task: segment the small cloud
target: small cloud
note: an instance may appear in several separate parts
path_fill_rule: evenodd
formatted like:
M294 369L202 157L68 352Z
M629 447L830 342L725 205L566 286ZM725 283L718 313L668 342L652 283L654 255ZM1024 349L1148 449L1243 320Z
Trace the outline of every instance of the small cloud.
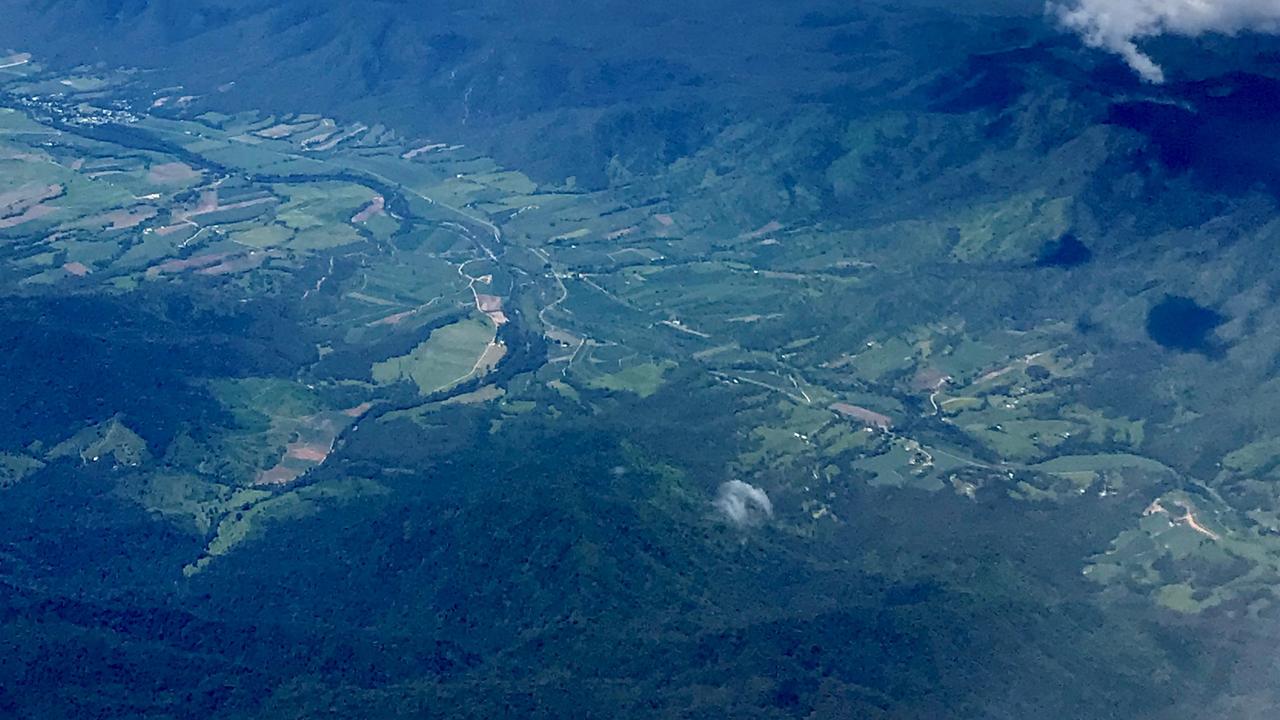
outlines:
M713 505L731 522L740 527L759 525L772 517L773 509L770 499L763 490L740 480L732 480L722 484Z
M1140 75L1149 82L1160 83L1165 79L1164 70L1138 46L1137 40L1168 34L1194 37L1208 33L1232 35L1244 32L1273 33L1280 32L1280 3L1276 0L1062 0L1048 0L1047 9L1067 28L1079 34L1086 44L1118 54Z

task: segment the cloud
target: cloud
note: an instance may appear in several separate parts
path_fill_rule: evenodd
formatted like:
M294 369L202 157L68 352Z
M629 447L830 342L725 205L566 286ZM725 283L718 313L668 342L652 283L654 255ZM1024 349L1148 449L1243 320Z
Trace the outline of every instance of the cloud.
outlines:
M1280 33L1280 0L1066 0L1062 2L1049 0L1047 8L1068 28L1078 33L1088 45L1109 50L1118 54L1147 81L1159 83L1164 81L1164 70L1139 48L1137 41L1144 38L1170 34L1192 37L1207 33L1235 34L1243 32Z
M773 513L772 503L765 492L761 489L739 480L733 480L724 483L720 486L718 494L713 504L731 522L741 527L759 524L772 517Z

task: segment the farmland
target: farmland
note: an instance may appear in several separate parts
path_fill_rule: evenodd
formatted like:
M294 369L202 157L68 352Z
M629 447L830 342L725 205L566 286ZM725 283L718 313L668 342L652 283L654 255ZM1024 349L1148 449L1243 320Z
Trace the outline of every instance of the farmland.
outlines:
M459 145L405 138L384 127L311 115L223 114L154 94L142 112L82 100L147 92L130 75L100 76L77 93L40 96L51 77L37 65L25 66L8 91L24 100L4 109L0 161L4 166L5 276L17 285L140 293L157 286L216 287L229 297L274 297L295 305L307 326L312 356L297 368L295 380L248 378L212 386L229 419L215 431L168 452L199 467L221 467L220 480L286 491L343 444L347 409L359 405L425 422L453 391L503 413L560 411L528 400L550 391L562 402L591 404L610 394L646 399L692 372L733 389L731 411L743 421L747 439L733 465L741 473L807 476L805 507L826 507L833 495L811 482L865 482L930 489L980 487L956 472L1029 473L1068 480L1078 492L1108 493L1129 470L1108 457L1141 457L1151 422L1081 401L1071 388L1097 372L1100 353L1063 321L1027 322L1016 332L989 326L1035 277L1022 270L983 269L1030 258L1066 229L1067 206L1062 199L1028 193L979 203L954 216L885 217L873 225L820 228L778 212L726 205L716 182L691 188L674 201L659 183L680 184L681 175L589 192L539 184ZM522 333L545 334L550 354L523 367L526 377L477 393L512 355L503 338ZM1010 499L1055 497L1052 481L1025 481ZM922 284L888 268L937 262L938 274ZM957 278L1003 271L998 294ZM959 228L946 243L933 240L942 224ZM887 132L886 120L871 120L865 132ZM725 165L720 183L742 171ZM948 311L966 303L982 313ZM1156 465L1176 474L1169 457ZM888 231L906 239L884 244Z
M399 593L393 609L348 598L371 637L465 644L479 658L512 647L574 656L579 647L542 619L589 627L600 664L626 678L625 642L653 649L718 634L794 645L803 671L824 663L814 649L847 629L846 666L890 667L856 653L925 624L920 648L983 646L990 656L1026 658L1037 680L1063 663L1065 631L1117 665L1135 662L1134 683L1178 687L1167 627L1241 617L1270 620L1280 606L1280 449L1274 431L1270 293L1274 199L1263 193L1203 196L1177 177L1165 188L1138 162L1143 140L1103 118L1114 99L1044 71L1043 87L1013 93L1009 112L1047 120L1008 125L988 108L949 110L947 82L902 91L919 108L867 107L844 117L813 105L784 120L740 119L664 162L615 159L605 179L515 169L462 141L304 109L236 109L126 70L52 68L24 55L0 76L0 275L10 376L24 378L1 396L13 422L0 430L0 484L16 521L48 491L79 513L83 490L129 519L119 532L154 544L156 584L240 607L255 593L344 584ZM717 513L716 492L738 480L768 496L767 523L736 525ZM874 677L830 680L843 693L967 696L959 685L936 691ZM351 622L340 600L297 591L287 601L301 615ZM480 674L481 662L463 652L434 662ZM702 646L678 648L684 658L715 658ZM577 589L562 608L546 587ZM868 622L849 605L889 610ZM689 688L715 684L687 666ZM474 641L478 625L506 639Z

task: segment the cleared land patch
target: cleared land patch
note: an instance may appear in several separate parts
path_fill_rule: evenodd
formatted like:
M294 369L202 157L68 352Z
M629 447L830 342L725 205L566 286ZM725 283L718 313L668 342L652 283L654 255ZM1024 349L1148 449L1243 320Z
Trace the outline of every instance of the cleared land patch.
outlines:
M491 324L478 318L468 318L433 331L428 339L404 355L373 364L372 375L375 381L384 384L405 380L412 380L423 394L444 390L483 372L486 356L492 357L491 346L494 342L494 329Z

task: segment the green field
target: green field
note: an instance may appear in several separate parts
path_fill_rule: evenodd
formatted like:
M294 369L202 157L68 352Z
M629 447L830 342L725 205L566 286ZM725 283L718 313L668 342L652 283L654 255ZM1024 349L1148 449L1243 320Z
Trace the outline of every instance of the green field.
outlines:
M425 395L444 390L474 376L481 357L494 338L493 326L486 319L470 318L433 331L430 337L406 355L391 358L374 364L372 374L375 381L381 383L392 383L402 380L409 380L416 384L420 392Z

